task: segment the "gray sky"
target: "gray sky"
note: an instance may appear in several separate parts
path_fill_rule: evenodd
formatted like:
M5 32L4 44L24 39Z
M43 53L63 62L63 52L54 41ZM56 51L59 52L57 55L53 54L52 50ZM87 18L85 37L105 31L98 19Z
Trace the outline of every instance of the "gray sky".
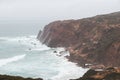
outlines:
M106 14L108 13L120 11L120 0L0 0L0 32L5 32L5 29L8 33L9 31L13 32L15 32L11 30L13 29L18 31L16 32L23 32L23 29L28 29L26 30L37 32L38 28L39 29L41 25L42 27L50 22L57 20L72 19L79 19L81 18L93 16L102 14ZM24 23L23 27L22 25L21 26L18 24L23 24L21 23ZM6 28L12 28L7 30L6 29ZM16 29L14 28L17 27ZM14 25L13 27L13 23ZM19 26L19 30L18 28Z
M120 11L120 0L0 0L0 17L15 18L19 19L36 18L46 18L55 20L56 19L69 19L73 18L74 19L78 19L83 17L92 16L99 14L108 13L113 12Z

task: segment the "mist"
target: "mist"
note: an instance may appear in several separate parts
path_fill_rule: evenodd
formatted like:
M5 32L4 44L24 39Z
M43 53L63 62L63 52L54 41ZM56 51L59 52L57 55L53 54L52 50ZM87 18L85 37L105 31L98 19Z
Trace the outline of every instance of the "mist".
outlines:
M79 19L87 17L89 17L97 15L110 13L120 11L120 1L118 0L0 0L0 36L1 34L3 35L12 33L13 34L37 34L39 30L43 28L44 26L50 22L57 20L75 19Z

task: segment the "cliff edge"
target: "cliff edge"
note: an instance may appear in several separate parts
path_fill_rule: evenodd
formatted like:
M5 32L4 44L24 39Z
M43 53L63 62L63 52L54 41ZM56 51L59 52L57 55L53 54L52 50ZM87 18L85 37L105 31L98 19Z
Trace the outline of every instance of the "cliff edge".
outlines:
M72 20L56 21L49 24L45 26L43 31L40 31L37 37L43 44L45 44L50 47L65 47L70 53L69 60L76 62L80 65L84 67L86 67L85 63L86 64L91 64L88 66L93 68L96 67L113 66L117 67L120 66L120 61L119 63L120 57L120 12L116 12L114 13L102 15L98 15L94 17L87 18L76 20Z
M110 68L107 68L103 70L99 70L95 69L97 70L91 70L93 69L88 70L83 76L83 77L76 79L69 79L72 80L119 80L120 78L120 68L108 67Z

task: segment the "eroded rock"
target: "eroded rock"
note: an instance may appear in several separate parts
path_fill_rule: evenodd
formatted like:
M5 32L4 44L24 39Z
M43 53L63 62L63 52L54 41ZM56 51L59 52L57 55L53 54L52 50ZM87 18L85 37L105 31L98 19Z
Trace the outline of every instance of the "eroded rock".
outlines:
M119 80L120 78L120 68L115 67L117 68L113 67L109 67L111 68L102 69L98 69L100 70L96 69L93 70L93 69L88 70L83 76L84 77L82 77L78 79L69 79L72 80Z
M57 21L51 23L45 26L44 30L40 32L37 38L44 44L45 44L50 47L65 47L70 53L69 60L76 62L80 65L84 67L85 67L85 64L88 63L93 65L97 65L112 66L120 66L120 61L119 63L120 57L120 12L115 12L117 13L113 13L104 15L99 15L94 17L81 19L77 20L73 20Z

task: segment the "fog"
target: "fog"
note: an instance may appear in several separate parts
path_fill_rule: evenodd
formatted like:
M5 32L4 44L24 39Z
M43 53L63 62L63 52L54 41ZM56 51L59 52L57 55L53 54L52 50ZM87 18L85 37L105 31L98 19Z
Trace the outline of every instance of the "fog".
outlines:
M106 14L108 13L120 11L120 0L0 0L0 34L4 35L7 32L15 34L19 33L19 34L23 32L23 33L26 32L26 34L37 34L37 33L41 27L42 27L50 22L57 20L72 19L78 19L86 17L89 17L102 14Z

